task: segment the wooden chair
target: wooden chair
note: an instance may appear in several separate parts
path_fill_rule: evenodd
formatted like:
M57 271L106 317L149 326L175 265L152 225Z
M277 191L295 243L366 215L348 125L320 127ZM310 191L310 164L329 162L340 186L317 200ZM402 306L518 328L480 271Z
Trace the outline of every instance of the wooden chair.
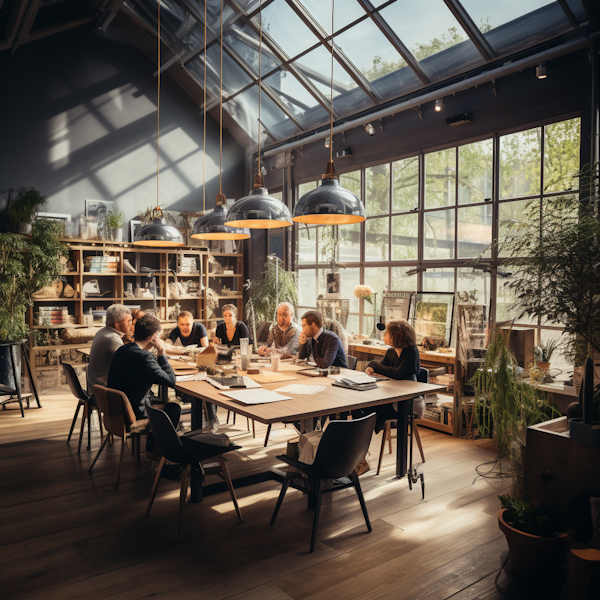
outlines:
M100 385L94 385L93 390L97 404L103 416L106 432L122 439L115 489L118 489L124 452L127 440L132 439L132 455L136 446L137 463L140 464L140 452L141 436L149 434L149 419L143 419L137 420L127 396L123 392ZM109 438L107 434L89 470L90 474Z
M313 552L318 524L322 498L323 494L351 487L355 488L369 533L372 531L364 498L355 468L367 453L376 421L376 413L350 421L332 421L324 432L318 447L314 462L310 465L283 455L276 458L304 472L307 478L297 471L287 472L270 522L273 526L289 485L296 478L302 478L308 491L316 495L315 513L309 552ZM327 479L338 479L347 476L351 482L328 489L323 489L323 482Z
M347 355L348 368L352 370L356 370L357 363L358 361L357 357L351 356L352 355Z
M78 399L78 403L75 412L70 429L67 441L69 444L81 407L83 407L81 426L77 453L80 453L86 418L88 427L88 442L87 449L91 450L91 416L93 409L97 412L99 417L101 438L104 442L104 435L102 425L102 421L99 409L94 396L90 396L82 387L75 371L74 366L63 361L62 365L66 380L69 387L74 396Z
M230 493L239 520L243 523L243 518L236 498L232 482L227 469L224 454L240 448L231 444L227 446L216 446L202 443L202 433L198 431L193 431L179 437L176 432L171 421L165 412L147 405L147 410L154 439L162 455L153 485L145 517L149 515L160 482L162 470L167 461L171 464L178 464L186 467L181 474L181 481L177 537L177 543L180 539L183 506L186 500L191 466L198 470L202 468L200 462L217 456L220 464L220 474L223 478Z
M375 474L379 475L381 470L382 460L386 442L387 440L389 448L389 454L392 454L392 439L396 439L398 436L392 436L392 425L397 422L394 420L388 420L385 424L382 435L382 441L378 464L377 473ZM410 425L420 453L423 464L425 462L425 458L422 443L420 437L418 426L414 423L414 419L418 417L414 413L410 420ZM429 377L429 371L421 367L417 376L417 381L423 383L428 383Z

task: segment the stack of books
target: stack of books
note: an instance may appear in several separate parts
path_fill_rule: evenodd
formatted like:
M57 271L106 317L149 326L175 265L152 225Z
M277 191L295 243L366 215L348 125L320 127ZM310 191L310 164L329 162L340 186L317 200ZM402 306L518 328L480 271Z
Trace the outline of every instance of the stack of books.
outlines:
M190 275L199 273L198 266L198 258L196 257L178 255L178 261L177 270L178 274Z
M85 258L85 263L84 270L88 272L104 274L116 274L118 271L118 257L114 256L90 256Z
M332 385L345 388L346 389L351 389L357 391L363 391L375 389L377 388L377 380L374 378L363 373L357 373L334 377L335 381Z
M68 308L59 306L40 306L38 312L38 324L41 326L47 326L64 325L68 324L69 319Z

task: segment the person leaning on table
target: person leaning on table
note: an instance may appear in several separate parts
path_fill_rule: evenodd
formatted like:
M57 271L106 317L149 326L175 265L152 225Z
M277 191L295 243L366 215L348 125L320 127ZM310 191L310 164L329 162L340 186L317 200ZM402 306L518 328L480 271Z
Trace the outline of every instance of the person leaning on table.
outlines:
M177 325L170 333L166 341L167 348L166 351L170 354L181 354L185 346L196 345L203 348L208 346L208 334L203 324L198 322L194 323L192 313L188 311L181 311L178 316ZM182 346L173 346L179 338Z
M323 329L323 321L321 313L315 310L309 310L302 315L302 331L299 337L299 359L309 358L312 355L317 367L323 369L333 366L348 368L347 360L343 345L339 337L333 332Z
M270 326L266 343L258 348L258 353L262 355L266 355L273 344L278 349L285 349L288 355L297 355L299 351L299 337L302 330L300 326L293 322L294 316L294 306L288 302L283 302L278 305L276 312L277 321Z
M110 365L114 355L119 348L123 346L123 336L128 333L131 327L132 319L130 308L120 304L113 304L106 310L106 325L97 332L91 347L87 372L88 388L90 392L96 384L106 386L108 378Z
M145 315L136 322L134 335L135 341L121 347L114 355L109 371L107 387L124 392L127 396L137 419L147 418L146 407L146 400L149 396L153 384L163 385L174 388L176 381L175 375L165 355L165 342L160 339L161 327L160 320L152 315ZM176 428L182 411L178 403L166 403L162 409L167 413ZM158 355L156 359L149 350L156 349Z
M213 338L213 343L231 346L239 346L241 338L250 338L248 329L243 322L237 320L237 308L232 304L225 304L222 309L222 314L224 322L219 324L216 329L215 335Z
M416 337L415 330L406 320L392 320L387 323L383 341L390 346L381 362L371 361L365 369L367 375L379 374L394 380L409 380L416 381L420 366L420 361L418 349L416 345ZM392 403L369 409L369 413L375 411L377 415L375 431L379 432L383 427L386 420L397 419L397 413ZM421 396L413 401L413 412L417 414L419 419L423 416L424 401ZM356 417L362 416L361 411L356 411Z

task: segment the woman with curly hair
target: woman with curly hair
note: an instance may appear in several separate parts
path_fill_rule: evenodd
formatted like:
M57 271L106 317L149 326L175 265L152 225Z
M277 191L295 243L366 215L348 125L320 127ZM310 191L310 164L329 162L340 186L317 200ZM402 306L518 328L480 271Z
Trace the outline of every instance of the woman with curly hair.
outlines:
M420 366L420 361L418 349L416 345L416 335L412 326L406 320L392 320L387 323L384 338L385 343L391 346L381 362L371 361L365 371L368 375L379 374L394 380L409 380L416 381ZM397 418L395 403L376 407L377 419L375 429L378 433L384 427L385 421ZM421 418L424 410L424 401L422 397L414 399L413 411Z
M251 338L248 329L243 322L237 320L237 307L232 304L225 304L222 308L222 314L224 322L219 324L216 329L215 335L213 338L213 343L231 346L240 346L240 338Z

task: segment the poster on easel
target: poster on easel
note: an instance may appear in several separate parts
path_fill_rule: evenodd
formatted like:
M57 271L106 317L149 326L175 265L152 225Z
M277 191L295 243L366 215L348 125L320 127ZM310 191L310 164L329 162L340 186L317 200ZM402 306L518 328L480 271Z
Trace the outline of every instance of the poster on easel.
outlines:
M381 312L384 324L392 320L408 320L413 292L393 291L384 290L383 294Z

